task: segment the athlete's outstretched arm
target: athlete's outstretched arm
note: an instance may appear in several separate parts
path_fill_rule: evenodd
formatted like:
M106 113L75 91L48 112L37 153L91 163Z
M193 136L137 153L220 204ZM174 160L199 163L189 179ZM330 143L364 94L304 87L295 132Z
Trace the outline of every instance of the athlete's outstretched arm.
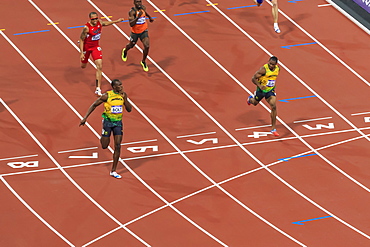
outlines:
M95 108L104 102L106 102L108 98L108 97L107 93L105 93L97 99L89 108L83 119L81 120L79 126L83 126L85 123L90 114L95 110Z
M117 23L121 22L125 19L124 18L120 18L114 21L101 21L102 26L107 26Z

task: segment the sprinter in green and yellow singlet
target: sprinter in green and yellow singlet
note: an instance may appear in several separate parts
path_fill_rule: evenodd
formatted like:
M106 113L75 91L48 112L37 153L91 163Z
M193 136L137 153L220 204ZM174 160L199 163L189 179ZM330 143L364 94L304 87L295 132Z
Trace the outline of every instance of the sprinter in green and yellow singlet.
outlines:
M113 163L110 175L116 178L121 178L121 176L116 172L116 168L119 160L123 130L122 117L124 108L127 112L131 112L132 107L127 98L127 93L123 91L122 81L116 79L111 82L112 90L105 93L96 100L89 108L84 118L80 122L80 126L84 125L89 115L94 111L96 107L103 103L104 103L104 111L102 115L103 119L103 128L102 135L100 140L102 148L105 149L108 147L110 140L111 133L113 132L114 140L114 146Z
M254 75L252 78L252 81L257 87L256 91L254 96L249 96L247 101L248 105L253 104L255 107L264 97L269 104L271 108L271 116L272 128L271 133L275 136L280 136L276 130L276 118L277 114L276 103L276 96L275 91L277 76L279 75L280 69L277 64L279 59L273 55L269 60L267 64L263 65Z

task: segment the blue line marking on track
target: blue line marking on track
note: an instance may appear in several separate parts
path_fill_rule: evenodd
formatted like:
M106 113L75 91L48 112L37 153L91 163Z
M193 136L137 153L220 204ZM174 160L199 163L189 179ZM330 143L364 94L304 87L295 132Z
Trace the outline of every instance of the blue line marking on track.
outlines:
M18 33L12 35L17 35L30 34L34 33L47 32L51 30L41 30L39 31L34 31L30 32Z
M67 27L67 29L80 28L84 27L84 25L82 26L77 26L71 27Z
M234 7L226 8L229 9L233 9L246 8L251 7L255 7L258 5L247 5L249 6L244 6Z
M286 102L286 103L291 100L303 99L308 98L317 97L314 95L310 96L307 96L295 98L286 99L278 100L281 102Z
M184 15L195 14L202 13L211 12L209 11L199 11L197 12L193 12L178 14L174 14L174 16L179 16Z
M306 154L308 155L293 156L292 157L277 159L280 160L285 161L289 161L291 159L304 157L316 155L318 154Z
M333 217L329 215L330 216L327 216L316 218L305 220L294 222L292 222L292 224L303 225L304 225L303 222L305 222L317 220L328 218Z
M309 45L317 44L317 42L313 42L311 43L306 43L291 45L281 46L281 48L290 49L290 47L300 46Z

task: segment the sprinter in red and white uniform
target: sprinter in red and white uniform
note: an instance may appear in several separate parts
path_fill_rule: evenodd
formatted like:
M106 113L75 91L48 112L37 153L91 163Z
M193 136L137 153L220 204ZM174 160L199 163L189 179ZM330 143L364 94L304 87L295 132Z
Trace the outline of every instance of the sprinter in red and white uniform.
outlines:
M86 68L88 60L91 55L96 65L97 70L96 73L96 88L95 92L98 96L102 96L101 89L102 67L102 50L99 44L99 41L101 37L102 27L107 26L123 21L125 19L121 18L114 21L103 21L99 20L97 12L91 12L89 15L90 21L86 23L84 27L80 36L79 42L80 52L81 68Z

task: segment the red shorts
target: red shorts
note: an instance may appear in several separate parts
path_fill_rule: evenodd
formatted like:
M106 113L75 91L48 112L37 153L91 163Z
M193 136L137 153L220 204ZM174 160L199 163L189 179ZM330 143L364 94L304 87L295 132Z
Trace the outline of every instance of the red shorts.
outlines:
M102 50L100 46L95 46L97 47L87 47L89 48L84 47L84 49L85 59L80 62L84 63L87 63L91 53L91 55L94 61L98 59L102 59Z

